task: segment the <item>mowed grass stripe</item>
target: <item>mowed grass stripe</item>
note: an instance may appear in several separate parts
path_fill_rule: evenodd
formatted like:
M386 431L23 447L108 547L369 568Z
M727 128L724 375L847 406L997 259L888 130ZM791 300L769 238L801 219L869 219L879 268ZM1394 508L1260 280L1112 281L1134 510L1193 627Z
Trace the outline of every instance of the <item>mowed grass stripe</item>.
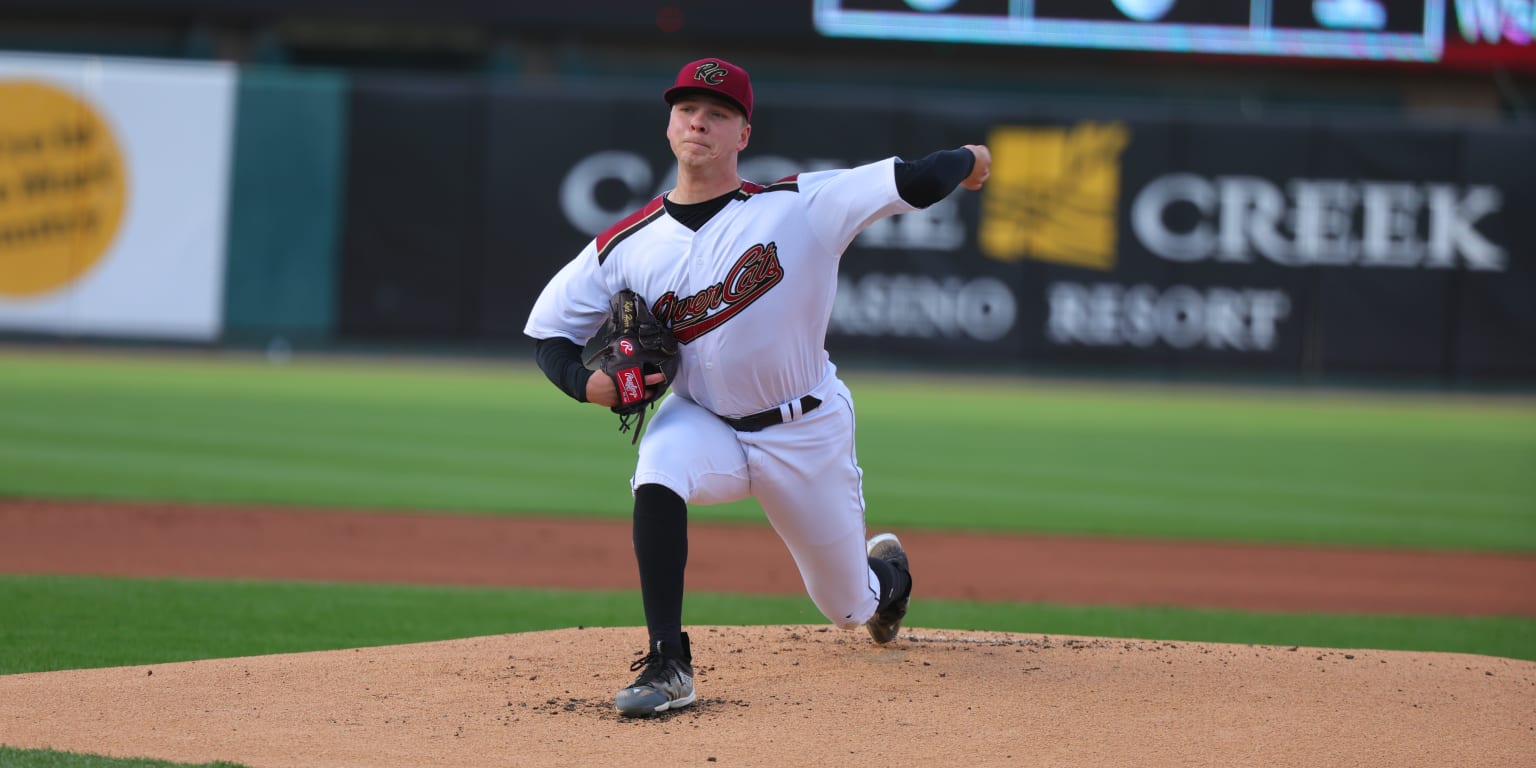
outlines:
M83 438L113 438L119 436L148 443L217 447L248 446L317 450L358 450L378 459L418 457L422 452L419 440L463 458L486 454L486 450L511 444L510 434L520 428L515 416L481 403L445 403L426 411L384 404L354 403L342 398L297 402L282 399L237 401L217 392L172 396L159 393L113 393L76 402L61 402L55 392L12 392L15 407L0 415L0 428ZM558 443L561 434L553 432L551 439ZM574 446L591 440L570 440Z
M1476 540L1494 548L1529 549L1533 543L1536 490L1536 426L1528 407L1390 397L1387 402L1274 394L1271 400L1217 393L1208 403L1185 391L1166 393L1158 399L1130 390L1121 402L1106 404L1107 395L1049 392L1045 402L1084 404L1081 409L998 408L997 420L1018 419L1023 411L1015 449L986 456L954 471L954 482L937 488L927 483L922 468L936 457L980 453L964 444L965 434L951 430L922 441L920 427L871 418L870 398L860 398L865 443L923 446L893 460L894 471L867 485L872 501L882 492L927 503L940 514L959 508L1027 519L1030 529L1163 536L1175 528L1180 536L1230 538L1238 525L1251 538L1322 542L1336 541L1412 546L1464 546ZM996 397L987 389L961 386L954 399L971 407L977 397Z
M540 452L500 450L506 437L479 429L452 429L440 420L429 425L391 424L389 414L367 414L346 421L309 418L309 414L239 414L225 421L200 417L187 405L178 405L177 417L144 425L145 417L155 415L147 408L118 409L84 421L55 424L57 419L36 414L0 416L17 449L36 454L57 443L59 450L78 451L80 462L132 462L149 448L179 459L182 471L197 472L214 457L228 462L310 460L310 473L299 465L296 476L326 471L345 472L349 465L366 475L388 469L391 481L412 473L435 478L449 471L460 482L481 480L489 493L512 476L546 477L548 473L569 473L573 480L582 481L592 469L586 462L572 461L569 452L586 446L586 440L570 440ZM1176 494L1197 501L1203 496L1224 507L1253 497L1300 503L1328 518L1357 515L1362 502L1390 502L1392 514L1436 516L1447 504L1468 511L1465 517L1520 520L1529 515L1519 507L1530 499L1515 494L1478 492L1482 485L1412 490L1384 483L1367 484L1352 476L1353 486L1328 486L1315 481L1300 484L1280 478L1226 477L1219 466L1192 472L1183 467L1149 468L1120 466L1113 475L1085 463L1065 463L1056 458L1046 462L1027 461L1010 468L995 460L961 468L952 478L962 486L955 498L964 500L973 491L1018 497L1032 503L1054 496L1079 496L1085 504L1118 505L1122 496L1155 500ZM906 495L933 487L929 483L908 481L909 473L897 471L886 489ZM487 423L476 414L460 422L468 427ZM419 441L439 441L431 452L424 455ZM615 460L613 470L623 472L627 465Z
M1431 549L1473 549L1530 551L1530 523L1519 521L1496 525L1445 519L1443 514L1419 519L1392 511L1364 514L1351 507L1338 508L1300 507L1247 498L1233 504L1210 500L1148 498L1137 494L1112 495L1080 489L1065 489L1055 492L1035 489L1013 500L1013 508L1004 508L998 498L977 498L963 493L927 496L914 493L902 499L906 506L883 503L884 495L869 494L870 517L884 526L901 528L940 527L976 530L1010 529L1046 533L1202 540L1245 540L1274 543ZM912 509L926 502L932 503L925 509Z
M50 750L27 750L0 746L0 766L7 768L248 768L242 764L225 761L191 764L144 758L119 758Z
M1536 552L1536 410L1531 401L1217 390L1047 386L1018 380L906 380L848 373L860 411L859 444L871 525ZM605 409L577 405L551 387L530 360L483 365L299 362L282 366L242 359L16 355L0 358L0 415L0 494L315 504L515 514L626 515L634 449ZM696 520L756 518L749 504L691 509Z
M948 395L906 415L911 422L949 422L957 418L980 424L1003 423L1057 424L1085 430L1097 428L1115 433L1127 427L1159 425L1160 431L1206 434L1222 431L1247 435L1258 425L1281 432L1354 434L1359 426L1370 426L1376 433L1469 432L1503 436L1512 442L1528 443L1531 402L1530 397L1457 397L1364 390L1313 391L1288 388L1221 388L1198 385L1145 385L1083 382L1063 385L1039 380L1028 387L1034 398L1018 399L1019 380L1007 378L919 377L908 379L883 375L872 397L859 396L860 408L904 409L915 399L926 399L937 393ZM1509 420L1510 413L1525 413L1525 426Z
M574 464L569 458L553 452L522 453L504 449L517 445L504 436L453 429L438 422L420 429L409 423L391 423L387 415L326 422L256 418L223 420L216 417L144 424L148 411L141 411L137 417L114 413L86 423L51 424L46 417L0 418L0 428L17 439L6 442L20 446L56 445L66 449L92 449L102 452L141 453L146 450L184 458L214 455L234 460L247 458L289 460L298 465L310 460L339 461L377 469L398 470L426 463L451 467L459 474L504 475L510 467L554 472ZM189 416L187 409L180 409L176 416ZM509 463L509 454L519 459L516 464Z
M527 421L483 394L467 401L445 385L410 389L402 401L357 400L355 386L370 392L368 380L335 381L326 373L313 391L288 385L227 391L209 377L180 379L171 392L160 392L140 377L127 377L127 389L117 390L120 379L67 380L63 391L75 394L63 405L51 380L13 386L16 408L0 413L0 466L16 468L6 490L14 495L155 497L157 486L166 486L166 498L485 511L514 509L532 511L571 506L600 473L612 480L606 493L589 492L576 508L587 513L618 514L626 499L629 459L598 450L614 426L606 420L586 430L533 429L539 440L530 441ZM433 407L409 406L424 391L446 394L427 398ZM255 379L272 379L272 371L257 367ZM293 378L279 368L276 382Z
M120 579L80 576L0 576L0 674L142 664L396 644L580 626L633 627L637 646L644 643L640 602L635 593L360 584ZM1257 644L1463 652L1536 660L1536 619L1513 617L1366 616L1262 613L1159 607L1128 608L915 600L907 620L911 627ZM807 598L732 595L696 592L688 595L684 619L688 625L827 624ZM615 649L615 675L630 658L630 649Z

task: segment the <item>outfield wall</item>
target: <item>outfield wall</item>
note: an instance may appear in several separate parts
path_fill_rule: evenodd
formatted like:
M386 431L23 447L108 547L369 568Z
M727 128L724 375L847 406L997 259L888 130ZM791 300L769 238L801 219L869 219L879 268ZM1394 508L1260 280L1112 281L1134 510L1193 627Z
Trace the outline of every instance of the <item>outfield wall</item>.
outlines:
M996 157L992 178L980 194L961 192L925 211L878 222L846 254L828 344L837 357L942 363L987 360L1025 369L1135 372L1161 376L1238 372L1285 378L1408 376L1450 383L1536 380L1536 134L1527 129L1305 120L1236 121L1108 104L1067 109L997 97L854 100L844 93L763 90L741 174L756 181L978 142L989 143ZM520 348L522 321L543 282L595 233L671 185L663 102L647 85L601 79L540 90L480 77L335 73L89 58L0 56L0 97L24 107L25 84L39 82L94 109L123 162L102 160L108 143L47 148L57 184L28 187L37 166L29 141L81 125L67 116L39 127L0 105L0 329L1 332L244 343L279 336L298 343L478 343ZM120 219L109 221L111 193L123 189Z

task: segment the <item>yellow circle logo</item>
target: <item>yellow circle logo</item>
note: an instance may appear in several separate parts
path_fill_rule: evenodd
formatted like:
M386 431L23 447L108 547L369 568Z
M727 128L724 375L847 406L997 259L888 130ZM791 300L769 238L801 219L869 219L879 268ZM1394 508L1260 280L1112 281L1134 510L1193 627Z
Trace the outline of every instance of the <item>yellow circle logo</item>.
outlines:
M99 261L116 235L125 205L126 175L122 156L105 120L87 103L58 87L32 81L0 81L0 296L31 297L61 288L83 275Z

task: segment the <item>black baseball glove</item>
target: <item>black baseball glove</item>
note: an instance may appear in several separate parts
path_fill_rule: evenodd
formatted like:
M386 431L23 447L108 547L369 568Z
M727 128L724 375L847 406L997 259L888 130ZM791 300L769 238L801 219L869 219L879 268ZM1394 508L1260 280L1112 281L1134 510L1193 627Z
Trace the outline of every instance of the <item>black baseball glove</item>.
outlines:
M594 350L585 362L587 368L607 374L615 383L620 403L611 410L620 416L620 433L634 427L633 444L638 441L648 407L652 407L665 393L676 374L679 363L677 342L670 328L655 317L643 298L631 290L625 289L615 294L610 301L610 315L588 348ZM644 386L645 375L662 372L667 376L660 385Z

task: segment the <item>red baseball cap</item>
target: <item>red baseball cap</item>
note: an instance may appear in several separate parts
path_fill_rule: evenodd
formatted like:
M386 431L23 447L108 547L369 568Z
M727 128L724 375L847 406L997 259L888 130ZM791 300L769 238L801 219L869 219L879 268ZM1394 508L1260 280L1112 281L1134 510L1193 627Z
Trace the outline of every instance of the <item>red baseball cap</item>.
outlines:
M753 94L749 74L739 66L717 58L707 58L690 62L681 68L672 87L663 94L668 104L672 104L679 96L695 92L709 93L724 99L736 106L750 122L753 102Z

